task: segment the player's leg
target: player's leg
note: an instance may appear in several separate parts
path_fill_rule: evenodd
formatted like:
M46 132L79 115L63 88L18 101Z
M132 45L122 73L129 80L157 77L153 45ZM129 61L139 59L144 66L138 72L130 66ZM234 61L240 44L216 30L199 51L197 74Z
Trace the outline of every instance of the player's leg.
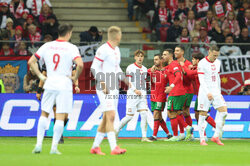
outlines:
M223 127L225 123L225 119L226 119L228 113L227 112L227 108L226 103L222 95L214 95L214 100L213 104L214 108L218 111L217 114L216 128L213 136L211 140L219 145L224 145L219 139L220 134L222 133Z
M183 113L186 123L190 126L192 126L192 119L190 115L190 106L192 101L193 95L194 94L186 94L185 96L186 98L185 103L183 109Z
M42 112L38 122L37 131L37 142L35 147L32 153L40 153L42 150L42 144L44 137L45 131L47 127L48 123L48 118L50 111L51 111L55 101L55 94L51 91L45 90L41 101L41 106Z
M152 141L157 141L157 135L160 124L159 119L160 115L158 110L156 110L157 102L155 102L151 101L151 111L153 111L154 124L153 131L153 137L152 135L149 139Z
M53 106L54 118L54 122L53 120L55 126L56 118L56 105ZM64 142L63 135L62 135L59 141L59 144L63 144Z
M177 112L172 110L168 110L168 114L168 116L170 120L173 133L173 137L170 137L172 138L165 140L168 141L179 141L178 132L178 123L177 116ZM169 109L169 106L171 109L171 106L168 105L168 109ZM169 99L168 102L169 104Z
M157 105L157 110L160 110L160 119L159 117L160 121L160 125L164 131L167 135L167 137L168 139L172 137L172 135L169 131L167 127L166 123L162 117L162 112L163 112L165 108L165 104L167 103L163 102L159 102Z
M124 126L133 118L134 114L126 114L126 115L121 121L118 127L115 131L116 137L118 137L119 133ZM127 109L129 110L132 108Z

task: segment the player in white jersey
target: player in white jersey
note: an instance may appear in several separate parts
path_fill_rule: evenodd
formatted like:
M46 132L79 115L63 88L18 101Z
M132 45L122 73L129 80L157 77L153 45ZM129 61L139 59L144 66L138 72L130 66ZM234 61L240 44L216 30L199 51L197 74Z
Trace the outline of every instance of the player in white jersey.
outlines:
M37 132L37 142L35 147L32 153L40 153L42 149L42 144L45 132L48 122L48 117L53 108L55 103L57 107L56 114L56 121L54 127L52 145L51 149L50 154L62 154L57 150L58 143L63 131L64 125L64 121L67 116L72 110L73 101L72 82L76 81L80 75L83 68L83 64L78 48L74 45L68 42L71 38L73 26L66 24L59 26L58 30L59 38L55 41L50 42L46 43L39 48L35 55L31 57L28 63L29 65L40 79L41 80L45 81L44 87L45 91L41 102L41 108L42 112L38 123ZM47 78L39 71L37 63L38 59L40 62L44 62L47 68ZM72 78L72 67L74 61L77 64L76 73Z
M227 108L226 103L221 93L221 85L219 73L220 71L220 67L221 63L217 58L219 55L219 50L217 46L214 45L210 47L209 51L208 56L204 58L199 62L198 67L198 74L200 85L198 95L198 102L199 118L198 125L200 136L200 144L203 145L208 145L205 141L204 132L207 125L206 119L207 115L207 111L208 111L211 104L212 104L214 108L218 111L217 118L216 127L215 132L211 140L219 145L225 145L220 141L219 136L222 131L227 115Z
M141 125L142 137L141 141L144 142L153 142L146 137L147 131L147 108L148 110L147 101L146 83L147 75L147 69L146 67L142 65L144 58L145 53L141 50L136 50L134 54L135 63L129 65L126 70L126 76L131 84L137 89L135 92L133 88L129 88L127 92L126 114L126 116L122 119L120 124L116 130L117 137L120 131L133 117L136 111L140 112L141 120ZM141 94L139 95L136 94Z
M126 84L130 84L126 80L125 75L124 77L120 65L120 51L118 47L122 36L120 28L115 26L111 26L108 30L108 42L99 47L97 51L91 67L91 70L97 82L96 90L100 103L99 107L103 112L103 118L98 128L96 136L92 147L90 151L91 154L105 155L102 151L101 153L100 145L106 133L107 133L107 137L110 145L112 155L121 154L125 153L127 149L122 149L118 146L117 146L115 133L114 126L114 122L115 114L117 110L119 94L119 79L124 80Z

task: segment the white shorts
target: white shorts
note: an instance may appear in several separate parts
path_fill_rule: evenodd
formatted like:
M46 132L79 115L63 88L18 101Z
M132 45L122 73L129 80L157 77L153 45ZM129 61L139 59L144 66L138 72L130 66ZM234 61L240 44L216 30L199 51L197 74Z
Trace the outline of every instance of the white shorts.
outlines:
M198 98L198 110L204 111L208 111L210 107L211 103L215 109L220 108L218 107L226 106L226 103L222 95L220 94L214 94L212 93L214 99L210 101L208 99L207 94L203 93L199 93Z
M45 90L42 98L41 105L41 109L46 112L49 113L53 110L53 107L56 103L56 113L65 113L69 114L72 110L73 106L73 92L71 91L65 91L49 90Z
M130 96L127 96L126 110L126 114L135 114L136 111L141 110L146 110L148 109L147 102L146 98L142 98L142 97L136 95L132 95L133 96L137 96L133 98L132 96L131 98L131 94Z
M96 91L96 92L98 96L100 103L100 107L102 111L103 112L110 111L114 110L115 111L117 110L119 95L119 91L117 90L110 91L109 94L104 94L103 91L97 90Z

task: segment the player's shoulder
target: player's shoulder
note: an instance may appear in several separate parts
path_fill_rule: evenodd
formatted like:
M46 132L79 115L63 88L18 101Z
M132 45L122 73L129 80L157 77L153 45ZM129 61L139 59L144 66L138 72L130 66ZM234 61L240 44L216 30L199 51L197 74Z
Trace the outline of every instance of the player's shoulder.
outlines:
M134 68L135 66L133 63L127 66L127 70L130 69Z
M204 58L200 60L198 64L200 65L201 64L207 63L207 62L206 58Z
M142 64L142 69L143 71L147 71L147 68L143 65Z

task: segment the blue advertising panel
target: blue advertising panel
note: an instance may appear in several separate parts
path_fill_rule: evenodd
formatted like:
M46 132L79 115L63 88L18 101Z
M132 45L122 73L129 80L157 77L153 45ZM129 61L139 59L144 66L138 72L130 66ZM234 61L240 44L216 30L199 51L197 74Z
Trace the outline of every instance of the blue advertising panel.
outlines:
M36 100L35 94L0 94L0 136L36 136L36 131L39 117L41 112L40 107L40 101ZM69 116L69 121L66 127L65 126L64 136L69 137L94 137L96 133L97 127L101 120L102 116L102 112L98 105L99 105L99 101L96 95L90 94L74 94L73 111ZM224 96L228 107L228 116L225 124L223 138L250 138L250 112L249 108L250 102L249 96ZM120 133L119 137L141 137L140 121L140 117L138 113L136 113L132 120L124 127ZM116 128L120 121L125 115L126 111L126 95L121 95L119 101L118 114L116 114L115 123ZM191 116L193 120L193 125L195 129L194 134L195 137L199 137L197 123L194 117L194 112L193 108L196 95L193 99L191 106ZM153 127L153 116L150 110L148 112L148 127L147 136L151 136ZM52 136L53 132L53 112L48 121L48 129L46 132L46 136ZM206 131L208 137L212 137L214 130L209 124ZM163 113L164 119L167 119L167 126L172 133L170 122L167 118L166 109ZM166 137L166 135L162 129L160 129L157 137ZM216 111L212 108L210 115L216 119ZM149 109L150 107L150 102L148 98Z

